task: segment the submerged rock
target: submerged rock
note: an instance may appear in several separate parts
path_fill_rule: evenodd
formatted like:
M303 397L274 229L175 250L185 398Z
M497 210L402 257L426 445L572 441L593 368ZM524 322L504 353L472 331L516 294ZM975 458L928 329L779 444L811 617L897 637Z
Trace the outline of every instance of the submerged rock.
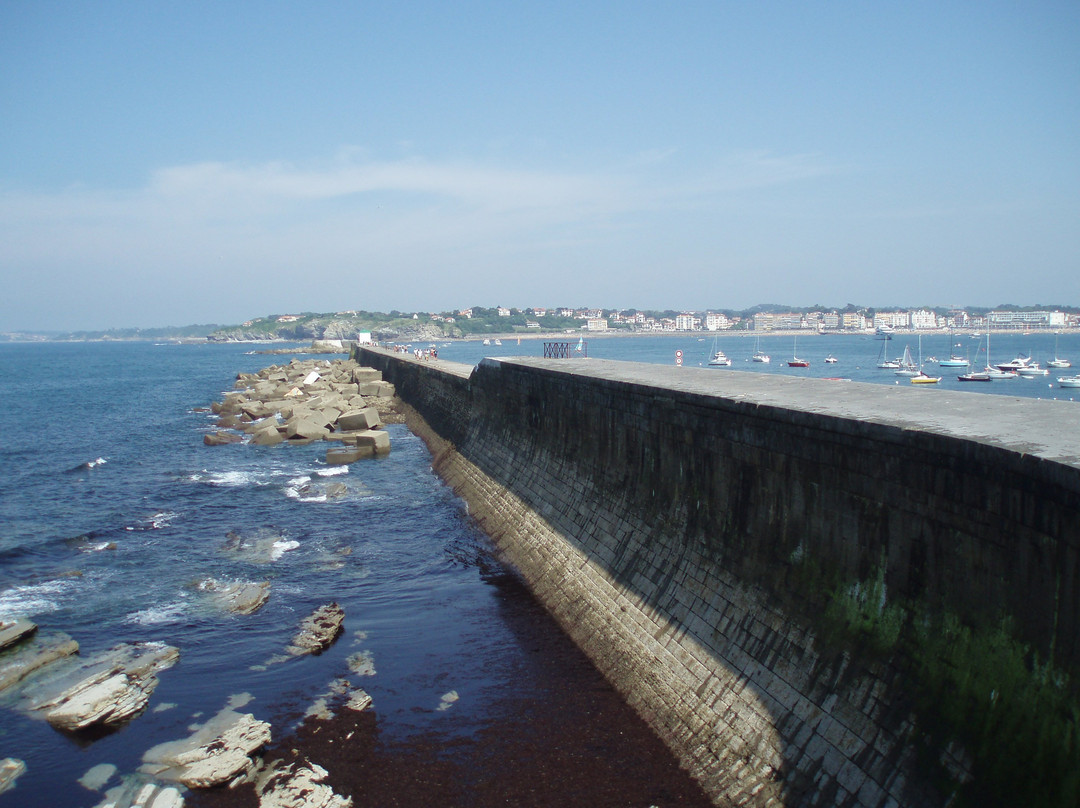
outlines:
M129 778L122 784L107 791L103 800L97 804L94 808L184 808L184 797L178 789L172 786L165 786L138 778Z
M158 682L156 673L172 666L180 658L178 649L159 642L123 644L74 666L70 666L37 684L25 694L30 708L44 712L46 720L55 727L70 731L80 730L97 724L115 725L131 718L143 710Z
M252 755L271 740L270 724L256 719L252 714L240 714L229 708L225 708L186 738L157 745L144 753L142 771L159 779L177 782L192 788L204 788L226 783L253 772L255 765Z
M0 793L3 793L15 786L15 782L26 770L26 764L21 760L8 757L0 761Z
M0 692L14 685L30 674L78 652L79 644L67 634L59 633L48 637L37 636L32 640L7 650L0 658Z

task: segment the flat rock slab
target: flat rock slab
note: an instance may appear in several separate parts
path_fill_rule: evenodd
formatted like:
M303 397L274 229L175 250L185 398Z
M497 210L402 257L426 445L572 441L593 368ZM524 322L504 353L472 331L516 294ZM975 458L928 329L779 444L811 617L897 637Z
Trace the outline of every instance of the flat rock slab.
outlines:
M210 599L217 608L236 614L246 615L254 613L266 603L270 594L270 582L234 581L219 581L213 578L207 578L197 583L197 590L210 594Z
M318 608L304 620L286 651L293 656L320 653L332 644L343 630L344 610L336 603L331 603Z
M6 650L0 656L0 692L14 685L32 673L78 652L79 644L67 634L60 633L47 637L37 636L31 642L23 643Z
M250 714L242 714L226 707L186 738L157 745L143 755L144 764L140 770L156 778L179 783L191 788L206 788L226 783L253 770L255 763L251 756L271 740L270 724L256 719Z
M20 619L12 621L0 621L0 650L1 650L13 645L30 636L36 631L37 625L31 621L26 619Z
M180 658L178 649L160 642L123 644L65 669L38 683L25 693L30 709L42 711L50 724L62 730L77 731L95 725L114 725L132 718L144 709L158 683L156 673L172 666Z
M329 772L317 765L305 762L292 764L278 768L271 766L260 773L255 785L260 808L351 808L353 802L351 798L339 795L322 782Z

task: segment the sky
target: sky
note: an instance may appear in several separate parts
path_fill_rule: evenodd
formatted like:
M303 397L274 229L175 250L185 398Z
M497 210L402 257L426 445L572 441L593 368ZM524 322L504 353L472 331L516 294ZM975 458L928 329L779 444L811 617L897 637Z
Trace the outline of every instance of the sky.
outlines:
M208 323L231 324L270 314L350 310L444 312L470 306L557 306L693 310L746 308L757 304L903 306L1080 305L1080 2L1060 2L846 2L512 2L207 2L3 0L0 4L0 331L108 329Z

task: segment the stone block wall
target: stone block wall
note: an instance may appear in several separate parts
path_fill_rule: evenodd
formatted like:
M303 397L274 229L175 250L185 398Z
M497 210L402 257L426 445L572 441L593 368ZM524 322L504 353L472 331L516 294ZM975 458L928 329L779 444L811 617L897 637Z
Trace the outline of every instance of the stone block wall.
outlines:
M820 615L833 582L864 580L880 567L890 596L911 599L978 621L999 605L1019 621L1026 639L1075 667L1077 534L1060 528L1076 521L1080 500L1078 469L974 441L658 385L631 383L569 364L490 360L453 374L375 351L363 351L362 361L381 369L415 411L409 422L431 445L437 470L467 500L474 515L556 619L692 771L719 805L936 805L948 799L919 773L911 740L913 716L900 662L885 655L854 654L819 640ZM963 780L963 763L944 761Z

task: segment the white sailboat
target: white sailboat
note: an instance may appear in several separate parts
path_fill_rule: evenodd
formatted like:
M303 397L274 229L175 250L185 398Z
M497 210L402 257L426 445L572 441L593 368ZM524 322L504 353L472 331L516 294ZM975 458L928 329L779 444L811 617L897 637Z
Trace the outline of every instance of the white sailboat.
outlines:
M1067 368L1071 367L1071 363L1068 359L1059 357L1058 352L1058 335L1055 334L1055 354L1054 359L1048 361L1046 365L1050 368Z
M770 363L771 357L766 353L760 350L759 341L759 337L755 337L755 351L752 358L752 361L758 363Z
M905 345L903 356L900 361L898 369L895 370L895 375L899 376L908 377L918 376L920 371L911 354L908 346Z
M900 362L896 360L889 360L887 354L888 339L882 342L882 349L879 353L879 360L877 366L880 369L900 369Z

